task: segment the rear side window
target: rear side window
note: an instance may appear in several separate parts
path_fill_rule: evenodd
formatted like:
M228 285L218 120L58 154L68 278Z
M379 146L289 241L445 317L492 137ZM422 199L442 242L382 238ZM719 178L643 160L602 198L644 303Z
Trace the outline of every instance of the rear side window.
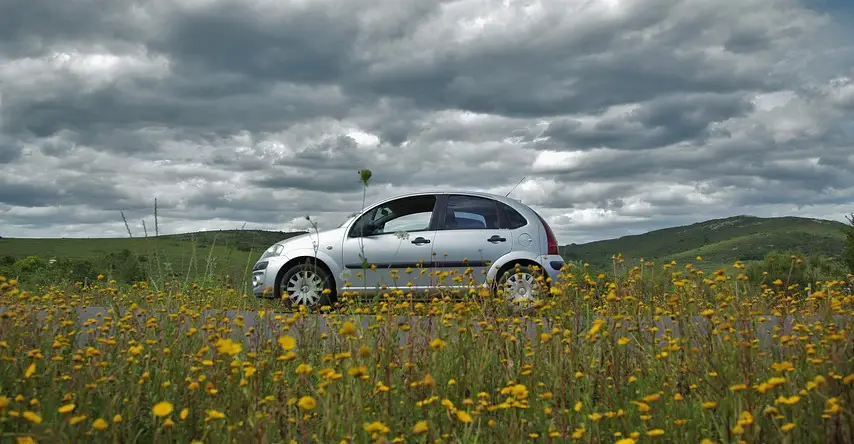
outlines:
M448 198L445 216L444 225L444 229L448 230L459 229L494 229L498 228L498 209L495 204L495 202L490 199L472 196L452 195Z
M528 221L517 211L511 207L507 205L502 203L501 206L505 214L508 226L505 228L511 229L515 229L520 228L528 224Z

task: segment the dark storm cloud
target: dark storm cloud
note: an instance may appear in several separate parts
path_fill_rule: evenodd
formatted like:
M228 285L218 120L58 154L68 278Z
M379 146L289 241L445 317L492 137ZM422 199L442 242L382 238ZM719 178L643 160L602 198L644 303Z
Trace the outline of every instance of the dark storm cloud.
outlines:
M0 164L5 164L10 163L18 159L21 155L22 149L18 142L10 138L7 138L0 135Z
M529 117L595 111L619 104L645 101L664 94L712 93L723 94L749 89L769 91L780 85L780 79L760 71L747 70L739 72L726 68L732 64L706 56L696 47L702 40L691 38L701 32L716 33L713 27L718 12L708 8L699 8L695 15L683 15L659 32L652 28L682 11L676 1L661 0L652 2L628 2L622 20L602 20L593 25L559 22L570 21L572 12L560 12L542 22L527 38L504 42L498 33L493 44L461 54L449 49L425 64L391 63L379 73L359 77L352 90L359 92L367 89L377 94L409 98L422 107L444 109L449 107L521 117ZM633 33L648 32L650 38L640 39L627 37ZM751 34L755 40L766 42L773 36ZM796 38L799 30L793 25L791 38Z
M309 189L331 193L347 191L353 189L356 181L352 177L348 177L347 180L340 174L325 176L318 174L295 174L291 175L284 173L277 173L265 178L253 180L250 183L254 185L266 188L285 189Z
M171 54L182 63L198 64L215 72L239 72L256 79L313 83L329 83L340 78L351 61L355 41L359 33L358 25L346 9L328 9L324 8L294 9L292 14L271 19L236 2L221 2L206 10L189 15L179 14L171 20L164 35L159 37L152 47L162 52Z
M39 207L73 205L101 206L106 202L109 207L118 208L122 205L134 205L130 200L130 196L116 188L110 180L87 177L66 178L50 183L16 183L7 176L0 178L0 203L24 207Z
M360 156L357 150L358 146L355 140L351 137L344 135L328 136L318 143L309 145L301 148L292 156L279 159L276 163L279 165L286 165L299 167L312 168L318 167L331 170L338 169L352 169L353 165L360 161Z
M731 118L741 117L753 110L753 106L745 96L733 94L725 95L704 94L696 95L679 95L668 96L642 104L636 109L624 114L605 117L590 127L585 127L579 119L562 119L552 122L542 135L573 149L605 147L619 149L645 149L665 146L684 141L697 145L703 144L714 134L709 128L711 124Z
M347 108L340 108L340 101L334 97L312 96L309 91L278 92L269 87L262 91L249 93L231 92L202 97L182 94L181 87L174 85L153 84L148 87L141 85L127 86L112 86L96 91L69 90L55 97L39 101L28 100L24 97L11 97L7 106L7 131L23 136L48 137L62 130L69 130L81 136L84 142L95 141L119 130L132 131L153 126L175 127L199 133L227 134L243 130L256 131L272 131L281 128L282 122L296 122L320 116L343 117ZM124 151L127 146L103 142L97 145L110 150ZM173 78L169 80L182 85L185 81ZM191 89L199 87L188 85Z
M9 56L15 57L41 54L52 45L58 42L96 42L107 45L123 41L127 42L137 40L141 34L128 20L135 2L120 0L68 0L57 2L50 0L28 0L20 1L8 0L0 3L0 52Z
M21 184L3 183L0 187L0 203L17 206L45 206L57 203L58 197L55 191L45 187L32 184Z
M115 225L116 230L112 230L114 235L125 237L126 233L119 212L101 211L90 211L82 210L78 207L51 207L35 213L20 213L2 212L3 218L10 225L24 227L28 229L50 231L50 238L60 237L65 234L65 227L76 226L76 231L91 225L97 225L101 227ZM93 237L101 237L104 231L100 229L96 232L88 232ZM134 220L129 220L130 224L136 225ZM139 230L141 235L142 228L140 225ZM59 219L62 223L56 223ZM8 225L2 228L8 229Z
M769 43L767 36L763 34L755 32L742 32L738 33L735 33L728 38L723 47L728 51L735 53L750 53L768 49Z

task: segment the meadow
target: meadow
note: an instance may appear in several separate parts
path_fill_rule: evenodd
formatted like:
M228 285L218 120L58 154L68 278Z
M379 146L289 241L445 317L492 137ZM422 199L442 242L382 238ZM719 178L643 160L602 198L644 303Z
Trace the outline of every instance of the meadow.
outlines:
M780 279L751 282L741 262L708 274L701 268L702 257L688 263L625 262L617 256L611 273L601 273L576 262L568 265L545 299L522 311L474 286L458 295L445 292L429 299L401 291L381 291L374 302L357 301L345 292L334 306L314 311L287 308L282 301L257 299L232 287L183 282L122 284L103 274L91 282L31 288L9 278L0 278L0 437L3 442L300 442L567 442L628 444L637 442L756 443L785 442L854 443L854 357L852 325L854 275L811 283L809 288ZM472 275L443 275L439 278L471 281ZM792 256L791 267L803 260Z

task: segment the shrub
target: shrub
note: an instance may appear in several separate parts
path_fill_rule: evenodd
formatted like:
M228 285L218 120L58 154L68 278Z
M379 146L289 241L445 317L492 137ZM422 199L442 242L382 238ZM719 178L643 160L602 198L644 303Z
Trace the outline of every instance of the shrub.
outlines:
M849 224L845 229L846 237L846 244L843 251L843 260L847 267L850 273L854 273L854 212L846 217Z
M762 261L757 261L748 266L746 274L750 282L757 285L769 284L779 279L784 285L798 285L801 289L816 282L843 278L846 274L844 265L837 260L817 255L805 255L798 250L770 251Z

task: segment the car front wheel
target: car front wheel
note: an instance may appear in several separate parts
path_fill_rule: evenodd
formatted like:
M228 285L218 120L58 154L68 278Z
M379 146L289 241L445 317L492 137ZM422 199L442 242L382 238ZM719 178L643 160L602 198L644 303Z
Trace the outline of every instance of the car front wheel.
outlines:
M293 266L282 275L278 283L278 296L286 301L289 306L298 305L305 305L310 308L319 307L325 305L331 305L332 280L330 275L322 267L309 263Z

